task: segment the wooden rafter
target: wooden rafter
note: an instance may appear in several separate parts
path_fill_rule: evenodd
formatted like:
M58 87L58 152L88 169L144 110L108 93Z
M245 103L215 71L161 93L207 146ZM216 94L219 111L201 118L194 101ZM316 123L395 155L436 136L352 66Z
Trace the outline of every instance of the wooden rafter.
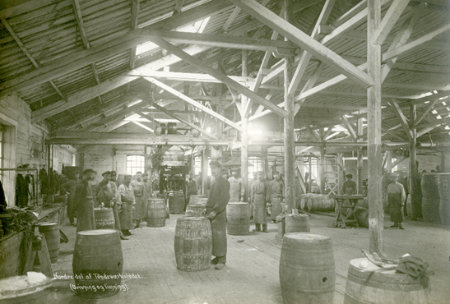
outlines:
M392 100L388 103L391 105L399 119L405 131L410 139L412 138L412 136L408 120L404 114L403 113L399 105L395 100Z
M420 123L428 114L434 108L436 104L440 102L440 99L438 98L437 97L434 101L430 102L431 103L427 105L423 113L418 117L414 123L415 127L417 127Z
M229 28L234 21L240 13L241 9L237 7L235 7L230 15L227 19L222 27L222 30L225 32L227 32Z
M419 131L417 131L417 138L418 138L441 126L446 124L446 122L440 122L438 123L434 123L427 126L425 126Z
M14 31L10 25L6 20L5 18L1 17L0 18L2 23L21 50L31 62L35 69L39 69L40 65L32 56L21 40ZM65 99L65 97L60 90L55 84L53 81L49 80L50 84L57 93L62 99Z
M218 139L214 136L213 136L205 131L204 129L185 119L180 116L175 114L161 106L154 102L153 101L152 106L169 116L192 128L198 131L202 134L211 139Z
M65 57L56 60L35 70L20 76L4 82L0 84L0 97L12 91L20 89L29 88L38 85L76 70L95 62L112 56L129 49L146 41L141 39L130 39L130 35L134 34L134 30L129 33L100 45L71 54L70 58ZM215 0L176 15L144 27L144 29L172 29L196 20L204 16L231 5L232 4L222 0Z
M137 29L138 25L139 7L139 0L132 0L131 3L131 29L133 30ZM136 47L131 48L130 61L130 69L134 69L135 65L136 55Z
M263 23L283 35L295 44L311 53L311 54L324 62L336 67L343 73L360 84L366 87L372 85L372 80L366 73L359 69L336 53L325 46L313 39L308 35L282 18L278 16L254 0L249 0L245 1L241 0L229 0L234 4L242 9Z
M173 45L162 39L158 39L154 38L156 39L152 39L154 43L167 50L183 60L218 79L228 86L252 99L252 100L265 106L271 110L276 114L282 116L286 116L286 111L278 107L262 97L235 81L230 78L224 73L218 70L212 68L204 64L201 60L194 57L188 54L179 48Z
M230 120L214 111L195 100L174 89L170 86L164 83L150 77L144 77L144 79L152 83L161 88L167 92L175 96L199 109L223 122L232 127L240 131L240 127L236 124Z
M382 44L402 14L404 10L409 4L409 0L393 0L393 1L385 15L382 20L379 28L375 34L374 38L378 44Z
M310 60L312 56L312 54L304 50L302 53L300 60L292 77L288 90L288 94L292 96L296 93L295 92L303 77ZM329 16L333 7L334 7L335 0L326 0L323 7L321 12L318 18L311 34L311 39L317 39L319 32L319 28L321 24L325 23Z
M344 125L349 132L353 140L357 141L358 137L354 127L350 122L347 117L344 116L343 115L342 120L344 123Z

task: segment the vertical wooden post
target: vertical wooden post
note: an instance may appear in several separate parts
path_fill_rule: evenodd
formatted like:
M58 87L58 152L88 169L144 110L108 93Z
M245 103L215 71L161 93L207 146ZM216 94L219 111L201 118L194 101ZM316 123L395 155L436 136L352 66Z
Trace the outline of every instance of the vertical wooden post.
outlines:
M441 158L440 163L440 168L441 172L446 172L446 154L443 152L441 152L440 155Z
M248 102L250 102L247 97L242 94L241 97L241 130L242 128L241 135L241 178L243 190L243 194L242 201L247 201L249 193L248 176L248 111L243 111L246 107ZM242 50L242 76L247 78L247 50Z
M417 120L416 113L416 105L410 103L410 124L411 134L409 150L409 156L410 154L409 161L410 177L409 182L411 198L412 212L412 218L414 219L419 216L417 208L414 207L420 205L418 194L417 183L416 182L418 178L418 170L416 162L416 140L417 134L415 124L416 118Z
M325 190L325 163L326 165L325 158L325 145L323 142L320 147L320 156L319 173L320 189L320 193L323 194Z
M381 125L381 45L377 44L375 35L380 26L381 14L381 2L378 0L368 0L367 33L367 60L368 72L374 83L375 84L367 89L368 123L368 179L369 225L369 248L370 252L375 252L382 253L384 249L383 246L383 238L384 216L382 196L382 180Z
M338 192L337 192L340 196L342 193L343 183L344 179L343 174L344 174L343 165L342 153L339 153L338 152L336 161L338 165L337 167L338 171Z
M311 193L312 191L312 160L311 155L309 155L308 160L309 175L308 188L308 192Z
M385 166L386 170L388 173L392 173L392 151L388 150L387 152L386 150L386 162Z
M264 161L264 174L266 178L266 180L271 179L272 179L272 175L270 171L269 173L268 153L268 150L266 146L262 146L262 154Z
M356 180L357 186L357 193L361 194L362 186L362 180L363 160L363 151L362 147L358 147L357 150L357 176ZM357 141L361 141L363 134L363 130L362 119L360 116L357 121Z
M202 195L206 195L206 188L208 176L208 163L207 152L207 148L206 145L202 151L202 191Z

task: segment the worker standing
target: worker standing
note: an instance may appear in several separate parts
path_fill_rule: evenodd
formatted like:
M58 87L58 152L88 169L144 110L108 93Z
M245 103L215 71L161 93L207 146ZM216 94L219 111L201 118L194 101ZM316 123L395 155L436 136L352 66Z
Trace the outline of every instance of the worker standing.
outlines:
M95 229L94 206L94 200L93 191L91 187L92 184L95 179L96 172L91 169L87 169L82 172L82 177L81 182L77 184L74 193L73 204L76 211L77 217L77 232L87 230L91 230Z
M128 230L133 229L132 220L133 220L132 215L132 210L134 203L135 205L135 200L133 190L131 184L131 175L125 175L124 178L123 183L119 186L118 191L121 196L121 200L122 204L120 213L119 215L122 233L127 237L133 234Z
M267 233L266 212L266 207L267 189L266 184L264 180L263 172L258 172L257 176L257 180L252 183L251 188L251 202L254 204L253 217L255 224L255 229L257 232L261 231L261 224L262 226L262 231Z
M238 175L238 170L234 169L232 173L232 175L228 180L228 181L230 185L230 201L233 202L240 202L241 200L242 182Z
M214 264L217 270L223 269L226 263L227 244L226 231L226 207L229 200L229 183L222 175L222 166L220 162L216 161L211 161L210 165L214 180L211 186L206 207L207 218L211 221L212 237L212 255L216 257L212 259L211 263Z
M405 191L402 184L398 182L399 174L392 174L392 182L388 185L387 190L388 200L388 204L390 212L391 221L394 223L391 227L394 228L404 229L402 225L403 218L402 211L402 207L404 204L406 198Z
M144 186L145 188L144 182L142 176L142 172L138 171L136 174L135 178L131 183L131 187L132 187L135 199L135 208L133 213L133 217L136 223L135 228L139 228L142 220L145 216L145 207Z
M284 188L279 172L276 171L274 174L274 179L268 184L267 198L270 203L271 211L271 218L274 223L276 219L276 218L282 211L281 203L283 200L284 194L283 196Z

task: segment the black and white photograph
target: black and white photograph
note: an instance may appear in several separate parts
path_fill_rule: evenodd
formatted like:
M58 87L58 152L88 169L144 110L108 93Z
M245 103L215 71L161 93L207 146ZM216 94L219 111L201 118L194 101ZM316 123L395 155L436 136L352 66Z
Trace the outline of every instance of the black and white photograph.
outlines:
M448 304L450 297L450 0L0 0L0 304Z

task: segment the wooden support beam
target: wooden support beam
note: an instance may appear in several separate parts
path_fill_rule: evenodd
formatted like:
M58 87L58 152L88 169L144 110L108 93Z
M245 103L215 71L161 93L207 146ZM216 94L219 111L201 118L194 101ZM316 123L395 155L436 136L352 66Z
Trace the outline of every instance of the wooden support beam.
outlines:
M142 39L130 39L130 35L139 31L139 28L120 37L114 39L98 46L71 54L70 58L64 57L56 60L51 63L12 79L4 82L0 84L0 97L6 94L16 90L28 88L38 85L76 70L100 60L116 55L138 45L146 41ZM209 2L184 11L180 14L175 16L166 16L165 19L155 19L149 20L149 24L139 24L144 29L172 29L189 23L232 5L232 4L222 0L213 0Z
M403 113L400 107L396 101L395 100L391 100L389 103L394 110L396 114L399 118L402 125L409 139L413 138L412 137L411 131L409 126L408 121L406 117Z
M172 43L183 44L193 44L224 48L241 49L275 52L282 48L287 52L294 52L295 46L289 42L277 40L259 39L247 37L230 35L195 33L171 31L155 30L152 29L148 30L140 30L133 34L132 37L149 39L160 38Z
M384 41L398 20L409 3L409 0L393 0L393 1L385 15L382 20L379 28L375 34L375 40L378 44L382 45Z
M381 152L381 119L381 45L376 43L374 35L380 27L381 17L381 3L377 0L368 0L367 29L367 65L369 74L374 82L374 86L367 88L367 104L368 110L367 119L368 141L367 146L368 168L368 191L369 213L369 252L383 253L383 243L384 210L383 209L382 170L381 165L382 161Z
M162 112L173 118L178 120L182 123L198 131L202 134L211 139L217 140L218 138L215 137L208 133L203 129L196 125L184 119L180 116L173 113L161 106L154 102L151 105Z
M241 109L239 110L241 118L241 130L240 134L241 144L241 151L240 155L241 161L241 175L243 190L242 200L245 201L251 199L250 194L250 187L248 177L248 148L249 144L248 123L248 110L250 107L250 101L246 95L241 94ZM247 77L247 63L248 55L246 50L243 50L241 57L241 74L243 77Z
M357 141L358 137L353 126L350 122L347 117L344 116L343 115L342 120L344 123L344 125L349 132L354 141Z
M145 77L143 78L151 83L152 83L161 88L169 93L194 106L195 107L200 109L206 113L214 117L230 126L240 131L241 129L239 126L230 120L198 102L167 85L164 83L150 77Z
M285 20L281 18L254 0L249 0L245 1L241 0L229 0L234 4L263 23L281 34L300 47L306 50L314 56L324 62L332 65L336 67L344 74L358 83L365 87L372 85L372 80L366 73L359 69L336 53L315 40Z
M450 24L447 24L419 38L395 49L387 52L383 54L382 59L383 62L396 57L404 54L407 52L412 50L417 47L421 45L450 30Z
M201 60L194 57L188 54L179 48L173 45L162 39L153 38L153 42L172 53L183 60L191 64L201 70L213 76L240 93L245 95L252 99L252 100L265 106L274 112L274 113L283 117L286 115L286 111L278 107L262 97L228 77L226 74L218 70L216 70L204 64Z
M86 32L85 31L84 24L82 16L81 9L79 2L79 0L72 0L73 9L75 17L79 32L80 36L80 37L85 48L88 49L90 48L90 44L87 38Z
M424 127L419 131L417 131L417 135L416 137L418 138L422 136L439 127L445 124L445 123L440 122L442 123L433 124L429 126Z
M338 27L348 20L353 17L361 11L367 8L367 0L362 0L350 9L347 11L341 16L334 21L333 26L334 28Z
M139 4L140 0L132 0L131 3L131 30L134 30L138 28L139 21L138 16L139 18ZM129 65L131 70L134 69L135 65L136 57L136 46L131 49L130 58L130 63Z
M417 211L416 206L420 206L420 196L419 198L420 189L417 188L420 187L420 182L418 182L418 170L416 160L417 131L415 125L415 121L417 118L416 105L412 104L410 106L410 124L412 136L410 137L409 154L409 171L410 176L409 181L409 191L411 195L412 212L411 216L415 219L419 215Z
M1 17L0 16L1 22L3 25L7 30L13 39L32 64L35 69L39 69L40 65L32 56L19 37L14 31L10 25L6 20L5 18ZM65 97L60 90L55 84L54 82L50 80L49 82L50 84L57 93L62 99L65 99ZM0 97L2 96L4 95L0 95Z
M302 53L300 60L296 68L288 89L288 94L293 96L299 84L303 77L312 55L308 52L304 50ZM319 32L319 28L321 24L325 23L329 16L335 3L335 0L326 0L323 7L321 12L312 31L311 36L312 39L317 39Z
M130 122L145 130L151 132L149 133L154 133L154 130L147 126L142 123L138 122L139 121L130 120Z
M138 74L143 70L149 69L149 70L162 68L162 67L171 65L182 60L177 57L172 55L169 55L137 68L132 71L124 73L111 79L107 80L96 86L81 90L67 98L67 101L60 101L33 112L32 113L32 121L35 122L40 121L60 113L90 100L121 86L129 83L139 78L136 76L129 76L129 74L138 73ZM206 49L194 46L185 48L185 51L191 54L198 54Z
M420 123L429 113L435 106L437 104L441 101L439 100L441 99L437 98L436 99L429 103L424 110L420 116L415 120L415 125L413 126L417 127Z
M222 30L225 32L227 32L229 28L234 21L237 17L239 14L241 10L239 7L235 7L230 15L227 19L222 27Z

